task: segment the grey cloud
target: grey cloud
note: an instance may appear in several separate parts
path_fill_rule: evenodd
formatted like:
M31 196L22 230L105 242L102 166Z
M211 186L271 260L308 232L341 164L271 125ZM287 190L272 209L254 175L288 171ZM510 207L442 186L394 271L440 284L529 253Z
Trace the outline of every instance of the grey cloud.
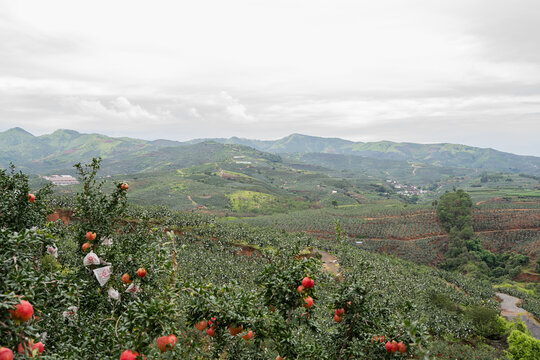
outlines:
M540 132L540 2L533 0L508 1L492 0L435 2L431 0L410 2L380 0L390 11L375 12L380 2L341 2L339 10L320 13L309 11L325 2L306 3L307 9L293 9L280 29L257 28L256 22L246 29L236 28L216 35L217 29L199 29L175 44L160 40L150 24L146 41L131 36L129 26L139 25L136 21L126 22L126 28L116 33L103 33L92 39L93 28L86 32L87 38L65 29L59 32L40 30L24 19L24 13L0 12L0 131L18 125L37 133L49 132L61 127L87 132L99 132L111 135L184 140L191 138L236 136L267 139L280 137L296 132L322 136L339 136L355 140L380 140L465 143L540 156L540 144L535 138ZM355 13L377 16L368 37L358 32L366 29L353 22ZM401 31L419 38L404 38L410 48L396 43ZM330 22L331 17L343 17L343 24ZM227 13L233 24L235 15L247 19L245 15ZM166 28L174 33L175 28L172 22ZM255 53L247 44L251 44L262 53ZM426 38L435 49L426 48ZM147 39L156 39L155 48Z
M468 28L471 34L479 37L485 42L486 56L498 61L511 61L521 63L538 63L540 59L539 35L540 13L540 2L533 0L521 0L517 2L503 0L479 1L467 1L466 7L461 15L470 19Z
M63 37L47 35L37 30L15 18L7 12L0 12L0 55L0 75L32 77L49 77L52 75L59 75L64 73L61 68L51 66L55 61L55 57L64 54L69 54L81 52L81 43L74 39Z

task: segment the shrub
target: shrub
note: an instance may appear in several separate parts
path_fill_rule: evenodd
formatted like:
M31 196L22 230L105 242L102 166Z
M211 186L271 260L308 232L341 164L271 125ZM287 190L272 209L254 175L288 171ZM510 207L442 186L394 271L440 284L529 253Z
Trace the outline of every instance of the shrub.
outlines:
M507 340L509 347L507 354L511 359L520 360L534 360L538 359L538 354L540 354L540 341L528 335L517 330L513 330Z
M479 306L472 306L465 311L465 315L472 321L478 334L486 338L495 339L500 338L504 334L505 330L505 323L500 321L499 312L496 310Z
M28 184L28 176L20 172L15 172L15 166L11 163L9 171L0 169L0 227L9 229L13 231L19 231L36 226L43 226L46 221L48 196L52 193L51 184L40 189L35 192L35 201L30 203L28 196L31 191Z

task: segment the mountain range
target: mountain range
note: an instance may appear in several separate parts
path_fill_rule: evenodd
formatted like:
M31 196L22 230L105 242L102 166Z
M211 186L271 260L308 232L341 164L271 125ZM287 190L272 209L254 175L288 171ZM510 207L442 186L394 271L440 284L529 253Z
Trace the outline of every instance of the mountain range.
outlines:
M276 160L271 154L280 154L285 157L295 154L296 159L306 163L307 159L322 158L306 154L331 154L343 161L359 161L367 159L377 159L413 163L420 167L428 165L436 167L467 168L482 171L492 171L540 175L540 157L516 155L487 148L480 148L456 144L433 144L399 143L387 141L371 142L355 142L338 138L326 138L295 134L276 140L254 140L235 137L227 138L199 139L183 142L168 140L149 141L124 137L116 138L98 134L83 134L73 130L59 130L47 135L35 136L21 128L13 128L0 133L0 167L6 167L10 161L29 172L41 173L71 169L73 164L80 161L87 161L100 155L111 168L108 172L117 173L128 173L161 170L165 168L183 167L216 160L215 155L230 145L244 145L243 151L253 152L259 157ZM324 156L324 166L331 165L335 160L328 162L332 157ZM205 148L212 149L205 157ZM220 147L216 144L226 145L225 148Z

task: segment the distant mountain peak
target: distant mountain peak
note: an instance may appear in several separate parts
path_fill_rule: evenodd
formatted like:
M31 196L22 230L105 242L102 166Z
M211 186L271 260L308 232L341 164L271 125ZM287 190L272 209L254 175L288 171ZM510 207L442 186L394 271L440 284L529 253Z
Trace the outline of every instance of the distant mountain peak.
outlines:
M54 130L53 134L63 134L76 135L80 135L82 134L74 130L66 129L59 129L55 131Z
M34 135L20 127L15 127L5 131L4 134L8 133L9 134L14 134L29 135L33 137L34 137Z

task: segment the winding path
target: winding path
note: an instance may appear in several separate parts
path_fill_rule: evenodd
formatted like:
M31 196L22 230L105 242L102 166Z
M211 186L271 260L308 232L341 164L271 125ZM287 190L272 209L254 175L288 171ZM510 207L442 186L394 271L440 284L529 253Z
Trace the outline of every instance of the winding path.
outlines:
M528 312L517 305L523 300L518 298L502 293L497 292L496 294L501 300L500 307L501 313L505 318L510 319L519 316L523 322L527 327L533 337L540 340L540 323L535 319L533 315Z

